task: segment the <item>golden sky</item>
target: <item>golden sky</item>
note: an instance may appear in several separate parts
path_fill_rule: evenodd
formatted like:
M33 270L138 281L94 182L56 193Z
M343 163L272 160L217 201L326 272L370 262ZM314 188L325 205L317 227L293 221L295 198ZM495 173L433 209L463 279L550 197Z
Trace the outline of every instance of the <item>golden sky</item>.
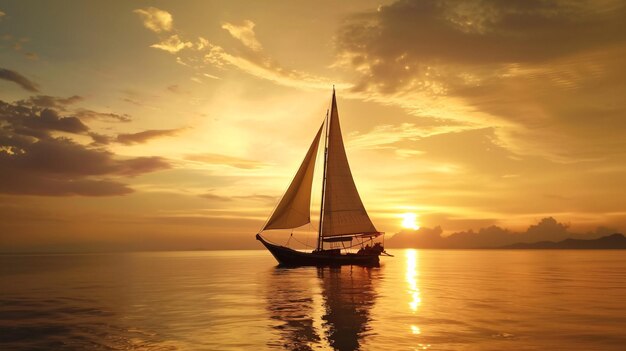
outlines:
M337 88L339 112L351 168L364 203L379 231L398 233L406 213L414 214L422 227L441 226L446 233L497 225L518 231L549 215L578 232L594 231L598 226L626 230L626 65L626 9L622 1L314 1L167 1L45 2L23 0L0 3L0 251L124 249L174 249L255 247L254 237L288 185L328 109L333 83Z

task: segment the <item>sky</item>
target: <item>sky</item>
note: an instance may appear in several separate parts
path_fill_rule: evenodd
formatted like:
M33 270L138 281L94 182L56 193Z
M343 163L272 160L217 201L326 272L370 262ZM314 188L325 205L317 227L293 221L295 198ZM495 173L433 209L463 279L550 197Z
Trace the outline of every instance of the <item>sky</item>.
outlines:
M407 227L442 228L443 234L497 226L520 232L549 216L576 232L592 232L601 227L623 232L626 228L626 65L626 8L622 1L262 1L65 1L61 3L25 0L0 2L0 252L254 248L257 233L289 184L324 117L334 84L349 162L363 201L377 229L392 235ZM315 222L296 232L308 239L315 230ZM285 232L269 235L284 241Z

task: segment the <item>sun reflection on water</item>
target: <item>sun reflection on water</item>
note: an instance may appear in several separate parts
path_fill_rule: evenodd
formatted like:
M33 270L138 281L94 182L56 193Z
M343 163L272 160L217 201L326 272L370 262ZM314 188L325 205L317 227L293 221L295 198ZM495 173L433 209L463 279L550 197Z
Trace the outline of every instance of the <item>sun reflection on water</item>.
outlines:
M411 325L411 330L413 334L421 334L421 332L420 328L414 325Z
M407 250L406 253L407 261L406 280L408 284L408 292L411 297L409 304L411 310L415 313L421 303L420 291L417 284L418 280L418 273L417 266L418 252L415 250Z
M418 267L418 261L419 255L417 250L406 250L406 273L405 278L408 285L407 291L410 297L409 303L408 303L412 314L416 314L422 302L420 290L418 286L418 278L419 274ZM411 334L419 337L422 333L420 327L411 323L410 328ZM419 343L417 347L413 350L425 350L430 348L430 344Z

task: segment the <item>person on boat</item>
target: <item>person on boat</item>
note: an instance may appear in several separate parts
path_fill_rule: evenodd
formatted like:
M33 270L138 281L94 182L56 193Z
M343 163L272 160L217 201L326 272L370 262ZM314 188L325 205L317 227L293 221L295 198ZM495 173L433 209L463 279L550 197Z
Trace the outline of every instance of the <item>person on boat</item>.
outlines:
M371 250L380 254L380 253L384 252L384 248L381 243L375 243Z
M357 253L360 254L380 254L385 251L381 243L376 243L372 246L371 247L368 243L366 246L359 249Z

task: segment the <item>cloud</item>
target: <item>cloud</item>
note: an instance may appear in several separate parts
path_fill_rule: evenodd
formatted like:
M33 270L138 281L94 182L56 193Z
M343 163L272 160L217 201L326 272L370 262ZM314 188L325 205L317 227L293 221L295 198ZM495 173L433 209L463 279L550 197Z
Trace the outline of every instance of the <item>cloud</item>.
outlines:
M208 193L201 194L200 197L210 200L222 202L228 202L234 200L245 200L254 201L271 204L275 204L278 198L274 196L256 194L250 195L246 195L224 196L215 194L211 192L206 192Z
M451 133L474 129L475 127L444 123L441 121L434 121L426 120L419 124L406 122L398 125L378 125L368 132L362 133L356 133L349 136L348 142L351 147L365 149L390 148L397 148L401 143L409 141L414 141L436 135Z
M211 153L204 153L200 154L196 154L188 155L184 158L191 161L201 162L209 164L224 165L236 168L245 169L257 169L266 166L265 164L260 162L242 158L231 156L219 154Z
M12 104L0 101L0 145L0 193L29 195L60 196L80 195L85 196L98 196L121 195L134 191L116 178L132 176L169 168L169 162L159 157L120 158L106 149L87 146L78 143L67 137L55 137L52 133L60 131L72 134L90 134L95 141L99 135L95 134L77 117L63 117L55 110L47 108L27 107L16 103Z
M119 114L107 112L101 112L80 108L82 109L77 109L74 113L77 117L83 119L87 120L92 119L103 121L125 122L130 122L132 119L130 115L126 114Z
M234 54L227 51L222 47L209 42L206 38L198 37L196 41L188 40L178 34L174 34L150 47L166 51L172 54L176 54L185 50L185 56L176 56L176 63L201 71L209 65L219 69L228 69L233 67L259 78L269 80L282 85L303 88L326 89L334 83L339 88L347 87L347 84L292 69L288 69L283 67L262 52L262 46L258 41L253 30L255 24L250 21L244 21L243 25L236 25L229 23L223 24L222 28L226 30L249 50L241 54ZM221 79L213 74L202 72L203 76L214 79ZM198 77L191 77L194 82L202 83Z
M254 51L258 51L262 50L262 46L257 39L254 31L255 23L249 20L245 20L242 25L237 25L229 23L223 23L222 28L228 31L233 37L237 39L245 46L250 49Z
M179 128L177 129L151 130L148 130L136 133L123 134L119 134L116 139L117 142L128 145L148 142L149 140L161 137L173 136L181 132L185 128Z
M2 36L2 40L7 41L9 45L12 50L23 55L30 60L37 60L39 57L35 52L24 51L23 45L31 40L28 38L15 38L11 35L6 34ZM1 21L1 16L0 19Z
M89 132L88 135L92 138L94 146L95 145L106 145L110 143L111 142L113 138L110 137L110 136L93 132Z
M205 77L212 79L220 80L221 78L214 75L213 75L206 73L201 74Z
M55 110L30 108L19 105L10 104L0 101L0 121L6 122L5 129L14 134L41 138L50 137L50 132L57 131L78 134L85 134L89 129L78 117L61 117Z
M182 41L177 34L171 36L167 39L159 43L151 45L150 47L166 51L170 53L176 53L186 48L191 48L194 46L192 42L188 42Z
M38 60L39 58L39 57L36 53L32 52L25 52L24 55L27 59L32 60Z
M202 197L202 198L214 201L227 202L232 201L232 197L229 197L218 195L211 193L206 193L199 196Z
M259 52L255 52L248 55L236 55L228 52L220 46L209 44L207 47L207 52L201 59L204 63L220 69L226 69L232 67L236 68L255 77L271 81L281 85L300 88L319 89L326 89L334 83L327 78L292 69L288 69L283 67L275 61ZM338 88L345 88L347 84L339 82L335 84ZM213 76L208 77L213 79Z
M45 95L36 95L23 100L17 101L17 105L36 108L51 109L67 112L72 114L77 118L81 120L95 120L106 121L127 122L131 122L131 117L126 114L119 114L108 112L100 112L83 108L70 109L70 106L75 104L84 100L82 96L75 95L64 98Z
M0 165L3 171L0 177L0 192L11 194L46 195L55 196L76 195L91 196L119 195L133 192L124 184L106 177L133 176L168 168L169 164L163 159L156 157L145 157L123 160L116 159L112 153L98 149L92 149L63 138L50 138L27 143L9 143L5 138L1 145L0 158Z
M18 104L22 105L33 106L44 108L52 108L61 110L65 110L68 106L84 100L82 96L75 95L65 98L51 96L45 95L35 95L37 96L32 96L24 100L18 101Z
M177 94L189 94L189 91L186 90L180 87L182 86L175 84L174 85L170 85L166 87L167 90L172 93Z
M50 178L22 172L15 172L9 169L7 172L0 174L0 193L16 195L59 196L115 196L124 195L134 192L131 188L122 183L107 180L73 179L66 179Z
M397 1L387 6L381 6L378 11L356 16L341 29L338 43L340 50L359 55L358 59L370 62L379 59L383 61L376 65L389 66L392 62L401 67L416 62L433 63L439 61L469 64L516 63L544 61L612 43L625 42L626 23L621 20L626 12L626 8L618 2L607 1L603 4L591 3L573 3L561 1L521 1L510 3L495 1L421 1Z
M8 69L0 68L0 78L17 84L21 87L27 91L32 92L39 92L39 88L37 84L18 73L14 71Z
M2 20L2 19L6 14L6 13L0 10L0 20Z
M622 117L626 110L626 104L611 97L626 92L623 83L626 71L620 63L626 51L626 23L622 19L626 13L626 5L617 1L572 3L561 1L527 1L507 3L496 1L401 1L380 7L375 11L354 15L343 24L337 36L338 61L334 66L350 69L359 76L352 90L367 99L400 106L415 116L449 121L460 129L493 127L497 143L515 154L539 156L556 163L583 162L608 156L613 157L624 148L614 141L626 126Z
M150 30L157 33L164 32L168 32L172 30L173 25L173 21L172 16L169 12L153 7L149 7L142 9L135 9L133 12L139 15L142 20L144 26Z

